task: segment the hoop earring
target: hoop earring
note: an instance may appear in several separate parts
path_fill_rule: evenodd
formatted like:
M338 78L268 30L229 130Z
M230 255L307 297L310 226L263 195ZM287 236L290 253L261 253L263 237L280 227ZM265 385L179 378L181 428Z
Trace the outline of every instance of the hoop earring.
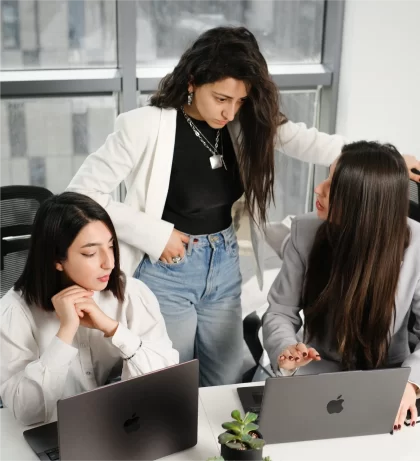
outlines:
M193 92L189 92L188 95L187 101L188 105L192 105L193 97L194 93Z

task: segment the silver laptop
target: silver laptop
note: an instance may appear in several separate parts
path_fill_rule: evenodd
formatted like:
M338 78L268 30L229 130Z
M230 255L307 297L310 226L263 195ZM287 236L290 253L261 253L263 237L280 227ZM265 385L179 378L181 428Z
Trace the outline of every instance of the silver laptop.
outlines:
M25 431L23 436L41 460L152 460L193 447L197 442L198 418L198 360L188 362L124 381L119 382L61 400L57 403L58 423L52 423Z
M246 387L238 388L238 393L245 411L252 411L259 414L260 431L267 443L291 442L386 433L392 432L395 419L411 368L394 368L388 369L361 371L353 371L289 377L267 378L265 386Z

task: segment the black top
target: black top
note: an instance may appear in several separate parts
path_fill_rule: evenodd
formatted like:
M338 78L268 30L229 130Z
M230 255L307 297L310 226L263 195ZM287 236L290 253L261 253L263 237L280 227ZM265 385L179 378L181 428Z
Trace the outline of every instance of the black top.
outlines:
M233 203L240 198L243 193L243 189L239 174L238 166L232 142L227 127L221 129L218 152L222 152L221 143L223 143L223 154L227 168L212 169L210 162L211 153L201 142L185 119L183 112L178 110L174 153L169 188L162 219L168 222L173 223L176 229L189 234L198 235L216 233L229 227L232 221L231 210ZM206 122L192 119L193 122L214 147L217 130L210 127Z

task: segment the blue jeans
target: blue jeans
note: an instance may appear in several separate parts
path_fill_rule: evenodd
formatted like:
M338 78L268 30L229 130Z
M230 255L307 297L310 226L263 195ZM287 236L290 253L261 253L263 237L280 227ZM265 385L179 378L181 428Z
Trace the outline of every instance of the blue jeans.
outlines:
M180 354L180 363L198 357L200 364L200 386L211 386L235 383L240 381L240 372L243 362L243 336L241 302L241 284L242 280L239 265L238 242L232 225L220 233L206 235L190 236L184 257L178 264L168 264L158 260L154 265L146 255L135 272L135 277L143 281L156 295L165 321L169 337Z

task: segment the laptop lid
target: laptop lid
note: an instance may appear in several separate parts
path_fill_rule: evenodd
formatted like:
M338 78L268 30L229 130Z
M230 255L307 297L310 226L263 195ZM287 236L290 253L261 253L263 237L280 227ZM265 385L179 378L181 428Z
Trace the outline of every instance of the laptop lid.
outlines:
M389 369L362 371L353 371L289 377L268 378L266 382L259 422L261 432L267 443L279 443L376 434L391 432L404 390L408 380L410 368Z
M193 447L197 442L198 418L198 361L195 360L106 386L61 400L57 403L60 459L64 461L77 459L90 460L152 460ZM38 455L42 449L53 448L56 434L54 430L55 423L25 431L25 438Z

